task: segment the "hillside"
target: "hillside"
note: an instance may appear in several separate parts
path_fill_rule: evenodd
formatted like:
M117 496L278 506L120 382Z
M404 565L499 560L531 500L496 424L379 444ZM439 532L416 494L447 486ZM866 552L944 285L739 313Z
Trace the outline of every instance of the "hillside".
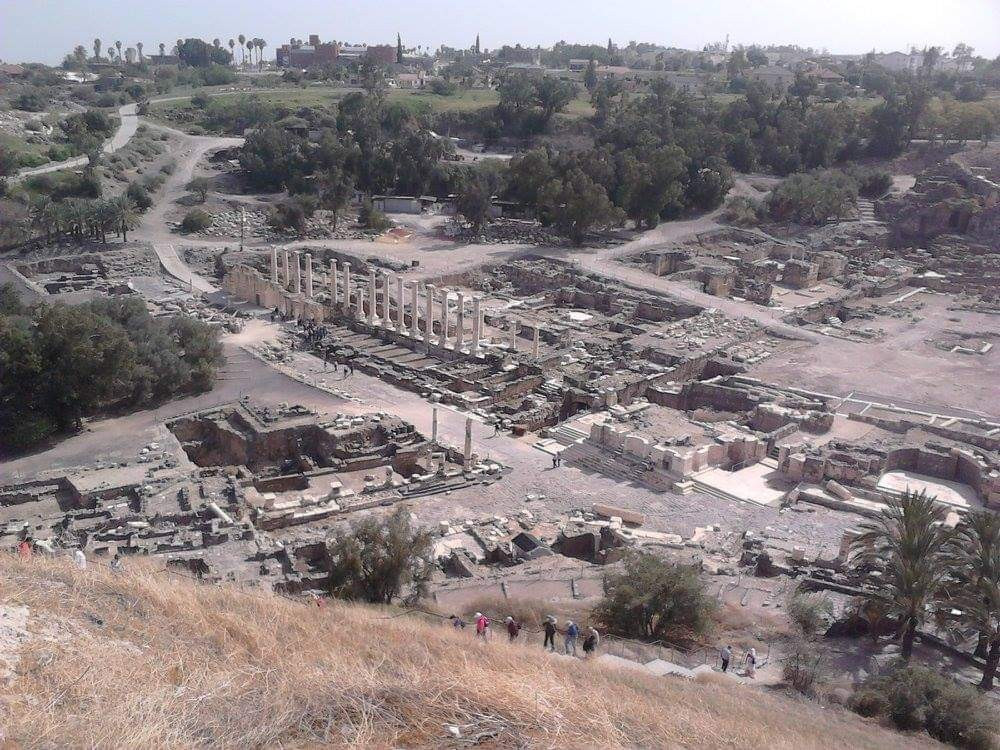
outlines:
M475 737L486 747L557 747L898 748L932 744L886 731L855 716L742 688L659 679L585 662L544 656L535 643L510 648L499 639L485 646L469 634L386 610L331 604L319 609L270 594L203 585L163 573L148 563L130 562L128 573L118 576L97 565L81 573L63 560L3 558L0 565L0 671L13 667L0 710L0 727L17 747L193 747L316 746L471 746ZM460 725L461 740L448 733L448 725Z

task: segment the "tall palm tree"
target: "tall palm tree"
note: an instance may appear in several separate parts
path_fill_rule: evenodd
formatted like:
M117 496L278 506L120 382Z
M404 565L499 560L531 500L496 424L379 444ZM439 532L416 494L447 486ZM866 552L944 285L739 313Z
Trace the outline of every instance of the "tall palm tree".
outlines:
M111 200L114 218L114 224L119 234L121 234L123 242L127 242L127 232L135 228L138 225L139 215L133 202L126 195L121 195Z
M262 38L257 39L258 55L258 69L262 71L262 55L263 49L267 46L267 42Z
M122 60L122 41L115 41L115 47L117 51L117 56L120 64Z
M217 49L221 47L221 40L218 38L214 38L212 42L213 47L217 48Z
M979 634L978 654L983 649L986 662L979 687L983 690L991 690L1000 660L1000 516L990 511L980 510L969 513L956 531L950 562L957 581L957 592L948 600L953 609L962 613L958 618L958 626L973 629Z
M144 44L140 41L135 45L138 52L138 56L140 64L144 60L143 55L143 50Z
M246 39L245 35L241 33L237 37L241 50L242 65L245 67L245 61L246 57L245 52L245 47Z
M255 42L249 39L245 42L245 46L250 55L250 60L252 66L253 63L253 50L255 46Z
M159 51L160 57L166 56L165 55L165 51L166 47L165 43L160 42L158 46L159 47Z
M234 56L235 40L231 38L228 41L228 47L229 47L233 65L235 66L235 54Z
M948 574L946 563L952 531L943 525L945 513L934 497L928 497L925 492L913 493L907 491L899 498L890 500L884 514L876 520L861 525L862 533L852 544L852 560L855 565L870 566L881 571L880 582L890 610L901 619L902 656L906 662L911 658L916 629L925 621L928 609L938 598Z
M102 40L96 37L93 41L93 47L95 60L99 59L102 46Z

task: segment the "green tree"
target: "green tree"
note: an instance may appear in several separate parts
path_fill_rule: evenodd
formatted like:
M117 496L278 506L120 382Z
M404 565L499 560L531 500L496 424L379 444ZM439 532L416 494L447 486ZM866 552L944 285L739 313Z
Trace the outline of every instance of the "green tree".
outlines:
M396 63L402 65L404 60L404 52L400 34L397 32L396 59Z
M584 76L584 85L588 92L593 93L597 85L598 80L596 62L592 56L588 63Z
M489 213L492 206L492 190L486 179L477 173L470 176L464 180L456 199L456 210L472 225L473 233L479 235L489 220Z
M581 245L587 233L592 230L607 228L621 223L624 218L624 213L609 200L606 189L594 181L579 169L572 169L564 180L553 179L542 188L539 195L539 207L544 217L551 221L561 233L577 245Z
M605 599L594 608L594 616L608 631L625 636L652 639L685 638L702 632L708 627L715 603L707 594L697 569L693 566L669 562L651 553L637 552L625 558L623 572L605 575Z
M354 523L349 531L337 535L327 546L331 566L330 590L333 595L343 598L387 605L402 596L411 603L425 596L433 570L433 537L429 530L414 527L411 513L407 508L400 506L385 520L370 515Z
M139 221L139 215L133 202L129 199L127 195L122 195L115 198L110 201L114 214L114 225L117 231L122 237L123 242L127 242L127 233L138 225Z
M185 187L185 189L197 195L201 204L206 202L210 187L210 183L207 177L202 176L200 177L196 177L189 181Z
M877 520L861 525L862 532L853 542L851 559L854 565L877 569L882 572L877 581L892 612L900 618L902 645L901 657L905 662L911 658L916 629L924 623L929 608L937 601L949 571L945 563L953 533L943 524L945 512L935 499L924 492L914 493L907 491L901 497L890 499L884 512Z
M968 514L958 528L950 550L950 567L958 579L958 592L948 603L961 612L958 625L975 630L979 637L977 650L986 660L979 688L985 691L992 690L997 668L1000 663L1000 517L991 511L977 510Z
M317 180L320 198L320 205L331 213L333 229L336 230L340 212L348 205L354 193L354 181L352 176L339 167L333 166L318 175Z

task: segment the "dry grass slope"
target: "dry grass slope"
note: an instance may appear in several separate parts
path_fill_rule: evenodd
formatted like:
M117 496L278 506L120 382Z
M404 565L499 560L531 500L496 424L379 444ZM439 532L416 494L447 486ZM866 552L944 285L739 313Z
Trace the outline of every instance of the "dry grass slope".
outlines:
M268 746L465 747L448 733L445 725L462 725L464 738L478 735L486 747L567 747L896 748L924 746L925 740L897 735L850 715L741 688L658 679L598 665L543 656L537 645L476 644L470 635L383 610L335 604L319 610L269 594L200 585L134 562L124 577L93 567L82 574L64 562L38 559L26 563L7 557L0 560L0 610L30 607L28 629L33 634L21 644L17 673L0 701L0 726L9 741L24 747L259 747ZM0 618L0 653L5 643L4 620Z

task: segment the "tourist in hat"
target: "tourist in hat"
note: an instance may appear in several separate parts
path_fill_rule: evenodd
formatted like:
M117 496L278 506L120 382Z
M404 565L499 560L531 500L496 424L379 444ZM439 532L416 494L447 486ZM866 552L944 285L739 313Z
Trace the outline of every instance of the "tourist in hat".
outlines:
M755 648L751 647L747 652L744 660L746 668L746 676L752 679L755 679L755 670L757 662L757 656Z
M508 634L509 642L513 642L518 636L522 626L512 616L508 616L505 621Z
M557 621L555 617L550 615L545 620L542 625L544 633L543 649L546 648L553 652L555 651L555 637L557 630Z
M476 632L477 637L485 641L489 641L489 620L485 615L478 611L475 616Z
M576 646L580 631L577 624L570 620L567 624L566 630L564 634L564 649L566 654L569 655L572 650L573 657L578 655Z
M587 629L587 634L583 644L583 648L586 659L593 655L600 643L600 636L597 630L591 624Z

